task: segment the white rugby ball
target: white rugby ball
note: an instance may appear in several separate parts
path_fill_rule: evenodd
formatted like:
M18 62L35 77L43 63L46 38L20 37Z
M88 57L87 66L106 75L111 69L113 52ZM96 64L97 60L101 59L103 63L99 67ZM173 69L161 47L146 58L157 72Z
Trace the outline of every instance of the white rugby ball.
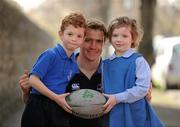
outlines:
M106 99L103 95L103 94L97 91L90 89L81 89L73 92L68 96L66 98L67 103L72 107L73 115L86 119L92 119L100 117L103 115L103 108L102 106L106 103Z

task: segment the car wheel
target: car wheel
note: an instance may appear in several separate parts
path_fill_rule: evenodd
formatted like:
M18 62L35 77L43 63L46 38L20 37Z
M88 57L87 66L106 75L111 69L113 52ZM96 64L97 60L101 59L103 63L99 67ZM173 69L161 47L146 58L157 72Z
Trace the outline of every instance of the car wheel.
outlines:
M172 84L167 82L166 85L166 89L177 89L178 88L176 84Z

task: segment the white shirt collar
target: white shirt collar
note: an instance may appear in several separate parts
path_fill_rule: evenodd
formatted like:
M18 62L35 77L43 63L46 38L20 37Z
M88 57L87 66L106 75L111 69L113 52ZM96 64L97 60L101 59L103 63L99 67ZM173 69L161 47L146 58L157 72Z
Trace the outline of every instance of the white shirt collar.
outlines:
M129 48L123 55L119 56L118 57L115 53L115 51L109 59L112 60L119 57L123 57L127 58L131 56L135 51L131 48Z

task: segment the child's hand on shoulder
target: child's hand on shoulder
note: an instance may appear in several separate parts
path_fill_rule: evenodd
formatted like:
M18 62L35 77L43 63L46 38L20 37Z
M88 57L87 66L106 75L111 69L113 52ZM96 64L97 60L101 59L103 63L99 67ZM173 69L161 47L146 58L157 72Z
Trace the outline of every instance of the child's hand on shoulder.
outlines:
M114 95L104 94L104 97L105 95L108 99L108 100L104 106L103 105L104 110L104 114L108 113L117 103L116 99Z

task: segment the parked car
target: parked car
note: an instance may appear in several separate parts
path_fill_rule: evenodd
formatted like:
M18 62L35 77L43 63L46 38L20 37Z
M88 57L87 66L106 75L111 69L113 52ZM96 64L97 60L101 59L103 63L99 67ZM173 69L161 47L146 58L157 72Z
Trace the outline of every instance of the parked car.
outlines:
M180 86L180 50L180 36L176 37L172 37L159 39L154 42L153 41L153 46L155 54L155 62L151 69L152 69L152 79L154 84L159 87L164 88L171 88L175 86Z
M174 44L173 49L172 56L167 69L166 82L167 88L175 87L179 87L180 89L180 43L175 45Z

